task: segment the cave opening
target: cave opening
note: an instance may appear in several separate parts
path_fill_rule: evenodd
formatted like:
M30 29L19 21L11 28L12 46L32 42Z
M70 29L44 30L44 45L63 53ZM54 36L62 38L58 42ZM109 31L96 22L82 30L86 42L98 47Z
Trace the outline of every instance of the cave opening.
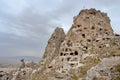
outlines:
M63 56L63 53L59 54L62 56Z
M78 53L79 52L75 51L75 55L78 55Z
M85 34L82 34L82 37L85 38Z
M70 53L70 55L73 55L73 53Z

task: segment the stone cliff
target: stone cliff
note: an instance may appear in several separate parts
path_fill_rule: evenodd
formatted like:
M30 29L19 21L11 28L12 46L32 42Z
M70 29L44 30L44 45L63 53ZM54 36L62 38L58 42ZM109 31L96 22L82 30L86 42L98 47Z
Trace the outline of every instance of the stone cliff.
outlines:
M120 55L120 36L114 34L110 23L110 20L106 13L104 13L98 10L92 9L84 9L86 10L82 10L76 17L75 15L72 26L66 35L64 40L61 44L59 51L59 55L55 57L48 67L48 69L46 69L46 72L49 72L54 70L59 73L72 76L71 74L76 74L76 77L79 77L84 79L86 75L88 70L93 66L94 66L100 62L101 62L102 59L113 56L114 55Z

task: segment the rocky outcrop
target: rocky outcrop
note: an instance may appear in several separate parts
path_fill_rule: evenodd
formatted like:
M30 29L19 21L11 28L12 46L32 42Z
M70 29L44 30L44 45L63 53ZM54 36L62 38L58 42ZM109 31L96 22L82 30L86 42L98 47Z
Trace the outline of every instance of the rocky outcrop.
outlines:
M98 79L105 80L117 80L118 76L120 80L120 73L119 69L120 71L120 57L117 56L117 57L106 58L104 59L98 64L94 67L93 67L89 70L87 71L87 75L86 80L100 80ZM119 66L118 65L119 71L118 69L116 72L115 66L117 66L118 64Z
M48 41L48 43L45 50L43 57L40 63L40 65L45 67L48 68L49 63L57 56L58 56L61 43L62 43L65 37L65 34L63 29L61 28L59 28L57 27L51 36L51 37Z
M106 13L102 12L98 10L92 9L84 9L86 10L82 10L78 15L74 17L73 23L70 29L66 35L64 40L62 42L59 51L58 56L54 57L52 61L50 63L48 67L47 69L46 67L46 72L48 72L48 73L54 70L54 71L62 74L66 74L74 78L77 78L81 77L81 79L84 79L86 75L88 70L93 66L94 66L100 62L101 62L101 60L107 57L114 56L118 56L120 55L120 36L114 34L110 23L110 20Z
M51 37L48 41L44 54L41 61L40 62L39 66L33 62L26 64L22 59L22 64L19 70L13 72L12 75L13 77L10 79L15 80L118 80L120 79L119 74L120 76L120 35L118 34L114 34L110 23L110 20L106 13L93 9L86 9L81 11L78 15L74 17L73 23L70 29L66 35L65 34L62 28L56 28Z
M8 80L32 80L32 77L31 79L32 75L33 74L37 71L38 71L38 67L40 66L36 63L32 61L33 62L27 62L27 63L23 60L25 59L21 59L21 64L18 70L12 71L10 71L12 72L8 74L11 74L11 79Z
M9 74L7 72L1 71L0 72L0 80L11 80L9 78Z
M60 64L56 65L58 66L58 71L63 72L64 72L68 73L70 69L77 69L85 65L85 64L82 63L86 60L83 59L89 58L93 59L93 56L95 59L95 57L97 58L95 54L103 53L107 53L107 51L105 52L97 52L104 48L110 47L111 45L110 43L112 39L113 41L115 37L112 29L110 24L110 20L106 13L100 12L99 10L91 9L86 9L84 10L83 10L76 16L74 18L73 24L71 28L66 35L65 39L64 40L61 44L58 57L55 61ZM53 66L55 66L54 63Z

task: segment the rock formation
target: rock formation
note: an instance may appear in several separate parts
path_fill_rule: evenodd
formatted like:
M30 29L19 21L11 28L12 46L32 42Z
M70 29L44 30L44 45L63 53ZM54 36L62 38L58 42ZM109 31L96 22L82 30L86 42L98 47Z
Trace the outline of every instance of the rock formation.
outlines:
M93 67L89 70L87 71L87 75L86 80L91 80L95 79L100 80L98 79L105 80L117 80L115 79L119 76L118 75L120 76L120 71L116 70L116 66L119 66L120 68L120 57L112 57L110 58L105 58L98 64L94 67Z
M45 72L49 72L54 70L59 73L71 76L74 76L71 74L76 74L76 77L80 77L83 79L84 79L86 75L88 70L93 66L94 66L100 62L103 58L108 57L115 55L119 56L120 54L120 36L114 34L112 28L110 24L110 20L106 13L104 13L98 10L92 9L84 9L86 10L82 10L76 17L75 15L72 26L66 35L64 40L61 44L59 51L59 55L54 58L51 62L47 68ZM118 59L117 61L119 61Z
M120 35L118 34L114 34L110 22L110 20L106 13L93 9L86 9L81 11L78 15L74 17L73 23L70 29L66 35L65 34L62 28L56 28L51 37L48 41L44 54L41 61L39 62L39 66L36 64L32 63L28 64L28 67L24 62L24 66L19 69L21 70L14 71L11 79L9 80L120 80ZM1 79L4 78L0 76L0 80Z
M59 55L59 52L60 46L63 41L65 37L65 34L63 29L61 28L59 28L57 27L51 36L51 37L48 41L48 43L45 50L42 60L40 62L40 66L43 67L47 68L49 64L55 57ZM49 65L49 67L50 67L50 66Z

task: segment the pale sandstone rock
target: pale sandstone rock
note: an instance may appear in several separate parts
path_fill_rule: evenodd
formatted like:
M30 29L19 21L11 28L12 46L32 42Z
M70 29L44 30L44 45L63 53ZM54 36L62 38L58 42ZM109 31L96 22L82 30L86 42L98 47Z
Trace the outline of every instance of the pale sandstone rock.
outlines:
M80 67L82 67L78 65L81 64L81 60L85 59L85 55L92 58L96 58L97 59L96 55L93 54L98 54L97 49L99 50L106 47L106 48L111 46L110 43L111 39L115 39L114 34L110 24L110 20L106 13L104 13L94 9L84 9L86 10L82 10L78 15L74 17L74 20L72 26L66 35L65 39L64 40L61 44L59 52L59 54L54 61L56 61L54 65L51 61L50 67L51 66L56 66L54 67L58 70L56 71L63 72L61 71L69 72L70 69L74 69Z
M93 67L89 70L87 71L87 75L86 80L94 80L92 79L97 78L104 77L105 79L106 80L112 80L113 79L112 76L111 69L115 67L113 66L120 65L120 57L112 57L110 58L104 58L100 63ZM119 74L120 76L120 73ZM115 74L114 73L114 75L115 75Z

